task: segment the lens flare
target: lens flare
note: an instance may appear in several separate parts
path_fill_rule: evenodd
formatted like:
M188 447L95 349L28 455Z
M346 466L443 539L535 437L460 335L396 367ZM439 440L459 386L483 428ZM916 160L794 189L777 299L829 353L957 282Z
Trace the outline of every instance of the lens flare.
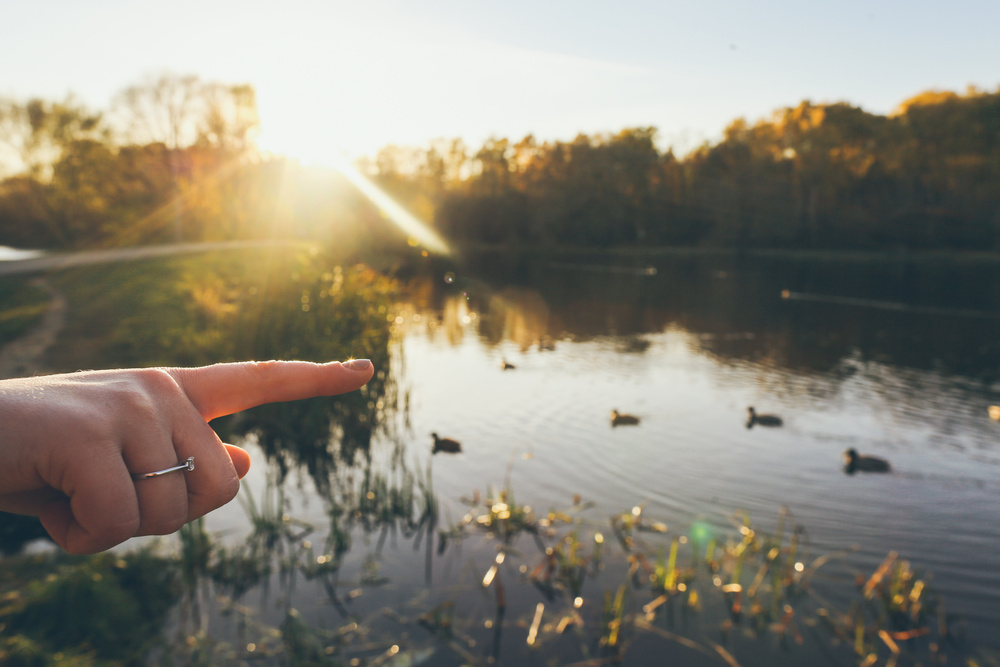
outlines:
M712 528L706 523L702 521L693 521L690 528L691 535L691 539L699 544L703 544L712 538L713 534Z
M346 159L339 155L334 154L331 165L340 172L363 194L394 224L418 244L433 252L444 255L450 254L450 249L447 244L437 233L398 204L361 173Z

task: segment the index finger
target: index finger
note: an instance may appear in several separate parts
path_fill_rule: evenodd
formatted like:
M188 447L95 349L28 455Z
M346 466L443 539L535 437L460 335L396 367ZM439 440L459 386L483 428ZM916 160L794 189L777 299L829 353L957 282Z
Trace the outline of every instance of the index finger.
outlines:
M302 399L316 396L341 394L361 388L372 377L374 369L370 361L364 359L321 364L301 361L279 361L224 363L195 368L178 368L168 369L193 404L208 422L212 419L267 403Z

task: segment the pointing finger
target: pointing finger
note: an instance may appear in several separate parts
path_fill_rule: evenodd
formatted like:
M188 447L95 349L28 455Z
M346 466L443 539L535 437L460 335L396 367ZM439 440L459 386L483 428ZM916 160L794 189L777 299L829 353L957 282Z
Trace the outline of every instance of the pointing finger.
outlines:
M227 363L195 368L175 368L169 370L192 402L207 421L266 403L303 399L315 396L340 394L355 390L367 383L375 371L369 360L352 360L347 362L333 362L322 364L300 361L274 361Z

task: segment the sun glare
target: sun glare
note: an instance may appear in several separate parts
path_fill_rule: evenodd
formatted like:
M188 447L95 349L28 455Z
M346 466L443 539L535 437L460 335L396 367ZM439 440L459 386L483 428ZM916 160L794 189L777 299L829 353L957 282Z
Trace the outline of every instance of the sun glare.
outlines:
M394 224L414 242L432 252L446 255L450 253L448 245L435 231L407 211L356 169L346 158L333 151L328 162L331 166L339 171L361 192Z
M337 148L324 142L315 140L315 135L301 130L308 126L303 119L298 123L285 123L285 134L265 130L261 135L259 143L262 149L293 158L308 166L332 167L341 173L397 227L408 236L412 244L420 246L430 252L447 255L451 253L448 244L429 226L407 211L369 179L355 168L348 158Z

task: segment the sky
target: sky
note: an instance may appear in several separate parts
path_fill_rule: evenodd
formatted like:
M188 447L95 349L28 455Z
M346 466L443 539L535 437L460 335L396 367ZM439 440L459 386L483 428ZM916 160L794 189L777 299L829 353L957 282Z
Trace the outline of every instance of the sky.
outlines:
M1000 2L993 0L828 2L772 0L746 1L448 0L144 0L0 0L0 96L61 100L70 92L93 109L107 109L117 91L164 73L195 74L204 80L255 86L262 123L262 147L320 164L335 151L348 159L373 154L387 144L424 147L436 139L460 138L475 149L490 137L571 140L575 135L614 132L630 127L656 126L662 148L672 147L681 154L705 141L717 141L733 119L757 120L807 99L817 103L846 101L873 113L887 114L906 98L928 89L964 91L970 84L991 91L1000 90Z

